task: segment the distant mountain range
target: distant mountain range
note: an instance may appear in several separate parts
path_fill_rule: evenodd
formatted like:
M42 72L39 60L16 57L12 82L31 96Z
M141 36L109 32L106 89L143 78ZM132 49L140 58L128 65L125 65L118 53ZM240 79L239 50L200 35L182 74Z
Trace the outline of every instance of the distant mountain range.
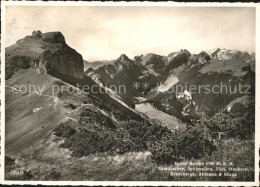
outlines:
M250 54L246 52L242 52L237 50L215 49L216 50L203 51L198 54L192 54L187 50L182 50L178 52L173 52L166 56L159 55L150 53L146 55L141 55L136 57L136 60L130 60L127 56L122 55L111 64L102 66L96 69L91 68L85 71L85 74L93 79L97 84L104 85L126 85L128 91L126 95L121 95L126 97L133 102L137 102L139 97L144 97L147 102L153 102L160 103L158 107L166 108L161 106L168 103L164 103L165 96L172 97L175 101L177 98L172 94L168 94L167 91L179 85L194 85L199 86L199 84L206 85L208 84L212 86L215 84L220 83L228 85L230 81L243 84L248 84L252 86L250 91L254 94L255 53ZM243 96L243 94L226 94L228 95L205 94L201 93L193 95L193 101L199 109L202 108L206 109L207 113L212 115L228 105L233 100L238 97ZM148 83L149 87L145 89L141 87L137 89L133 88L133 82ZM156 102L155 100L159 99L164 98L163 100ZM174 104L170 107L175 111ZM159 94L164 96L156 98ZM184 105L181 110L186 107ZM205 101L206 97L209 100ZM221 99L220 97L226 97Z
M89 62L85 60L83 60L84 68L84 70L87 70L89 68L96 69L102 66L113 63L113 61L104 61L106 60L102 61L99 61Z

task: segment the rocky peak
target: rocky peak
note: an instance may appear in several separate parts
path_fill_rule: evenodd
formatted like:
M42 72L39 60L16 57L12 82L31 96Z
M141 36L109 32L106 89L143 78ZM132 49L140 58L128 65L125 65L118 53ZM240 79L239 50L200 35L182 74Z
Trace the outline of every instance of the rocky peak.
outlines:
M89 72L90 73L94 72L94 69L93 68L89 68L84 72L86 76Z
M203 51L198 54L194 55L192 55L190 57L190 62L203 64L208 63L209 60L211 60L211 58L207 52Z
M124 54L123 54L116 60L122 62L130 61L130 59Z
M146 54L143 58L142 63L143 65L148 66L152 65L153 67L153 68L157 69L165 67L163 66L165 65L163 56L158 55L151 53Z
M190 56L191 55L189 51L185 49L181 49L180 51L176 52L172 52L167 56L168 60L169 61L170 61L174 58L179 55L185 55Z
M25 44L33 43L38 42L38 43L42 42L56 44L62 43L60 44L66 44L65 39L65 38L61 32L55 32L41 33L41 31L37 30L39 31L33 31L31 36L27 36L24 38L17 41L16 44L21 45L24 43Z
M116 71L119 72L126 68L127 69L129 69L131 67L133 68L134 63L135 62L130 59L124 54L122 54L113 64Z
M81 55L71 48L66 44L65 39L61 32L54 32L42 33L39 31L34 31L32 35L24 38L16 42L16 44L6 48L6 79L10 78L14 72L20 69L27 69L31 67L35 68L36 70L40 68L42 69L46 69L46 73L50 74L65 81L83 79L84 77L84 73L83 60Z
M183 64L189 63L188 62L191 55L189 51L185 49L182 49L178 52L173 52L168 55L167 59L166 68L165 68L167 72L180 66Z
M217 55L220 51L220 48L216 48L218 49L213 50L211 54L208 54L213 58L217 57Z
M191 55L189 51L185 49L181 49L179 53L181 54L185 54L189 56Z
M65 38L61 32L50 32L42 34L41 33L44 42L55 43L64 43L65 45L66 41L65 43Z
M230 60L234 58L236 59L243 60L249 57L249 54L246 52L242 52L238 50L234 50L222 49L219 48L215 49L207 51L207 54L212 58L217 58L217 59L222 61L225 60Z

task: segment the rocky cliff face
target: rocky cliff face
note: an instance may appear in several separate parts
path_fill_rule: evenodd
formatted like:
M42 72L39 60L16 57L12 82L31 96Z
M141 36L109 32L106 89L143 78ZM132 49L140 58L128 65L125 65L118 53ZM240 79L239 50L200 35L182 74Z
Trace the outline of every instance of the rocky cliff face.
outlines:
M164 67L165 65L165 57L151 53L149 53L143 57L141 63L146 66L152 66L153 69L160 69Z
M206 52L202 51L202 52L198 54L194 54L190 56L190 62L195 63L205 64L209 62L210 59L211 61L211 58Z
M170 53L168 56L163 56L151 53L149 53L146 55L141 59L141 63L145 66L152 69L156 72L161 74L166 73L167 75L169 71L178 67L183 64L187 63L191 55L189 51L185 49L184 50L182 49L181 51L175 52Z
M42 33L38 31L29 36L28 36L16 42L16 44L6 48L6 79L9 79L17 70L22 69L27 69L31 67L42 70L38 72L47 73L66 81L72 79L76 80L84 78L84 73L83 60L81 55L71 48L66 44L64 36L60 32L56 32Z

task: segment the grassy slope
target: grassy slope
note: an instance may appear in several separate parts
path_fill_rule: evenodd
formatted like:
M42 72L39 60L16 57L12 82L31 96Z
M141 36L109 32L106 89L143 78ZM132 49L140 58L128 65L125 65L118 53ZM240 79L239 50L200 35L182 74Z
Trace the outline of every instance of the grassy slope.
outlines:
M82 91L78 93L68 93L65 88L62 93L56 94L54 98L44 96L40 96L34 93L30 97L28 92L23 94L20 93L14 94L10 88L6 88L6 152L11 153L18 152L32 145L45 137L48 132L52 130L60 124L61 120L65 120L67 116L71 113L74 107L84 110L84 107L79 107L85 103L94 103L99 108L107 112L112 111L111 107L125 114L120 117L127 119L128 116L137 120L142 120L142 117L137 113L120 104L106 94L97 94L92 96ZM17 85L26 85L27 89L31 85L35 85L45 89L43 94L52 96L52 86L57 86L61 89L62 86L68 86L68 84L53 77L45 74L39 74L33 69L29 69L27 70L21 70L15 74L12 78L6 81L6 85L10 87ZM87 79L84 81L90 81L90 84L93 84L92 80ZM34 113L33 110L39 108L41 109ZM102 102L106 100L106 103Z
M64 113L61 109L61 103L57 98L57 101L52 98L42 96L42 97L34 93L29 97L29 93L23 94L20 93L14 94L10 88L6 88L6 152L18 152L41 139L47 132L54 128L58 123ZM53 79L48 76L44 74L41 75L31 69L26 72L19 72L12 78L6 81L6 86L21 85L25 85L27 86L36 84L42 87L45 86L44 94L52 95L51 87L58 80L54 78ZM38 112L34 113L33 110L35 108L42 108Z
M222 161L226 162L231 161L234 163L234 167L247 167L250 172L238 172L238 177L171 177L169 171L163 171L159 170L159 167L166 167L173 168L181 166L167 165L159 165L153 162L150 157L149 152L129 153L121 155L116 155L98 154L80 158L71 157L71 153L69 150L58 147L63 141L62 139L50 133L45 141L43 141L36 147L32 147L26 150L26 154L16 154L16 164L13 163L6 166L6 180L21 180L64 180L68 181L73 180L77 181L86 180L106 180L143 181L197 181L201 180L202 181L220 181L227 180L248 181L253 180L254 174L254 141L248 141L242 142L231 139L218 142L218 150L211 156L202 158L199 160L190 160L193 162L208 162L212 161L217 162ZM11 172L15 170L25 171L26 175L16 176ZM200 172L194 172L198 174Z

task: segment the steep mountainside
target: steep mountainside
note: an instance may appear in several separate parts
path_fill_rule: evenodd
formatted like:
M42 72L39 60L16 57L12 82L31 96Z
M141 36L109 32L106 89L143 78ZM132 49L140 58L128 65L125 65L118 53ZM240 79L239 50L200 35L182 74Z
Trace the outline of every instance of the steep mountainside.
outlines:
M82 123L80 118L73 117L76 110L79 112L83 112L88 104L92 104L94 106L88 110L93 111L92 108L101 112L100 116L104 114L110 119L111 112L115 117L115 119L124 118L124 119L131 118L138 120L142 119L139 114L131 110L117 101L104 94L94 94L90 92L85 92L54 77L47 74L40 74L32 68L17 71L11 78L6 81L6 154L16 153L31 146L37 146L39 142L43 140L58 126L63 123L74 124ZM88 129L96 125L89 123ZM32 88L32 85L36 85L36 89Z
M192 97L191 101L180 100L184 108L180 108L178 102L176 106L176 99L179 100L177 96L184 93L186 87L193 86L197 88L201 85L211 87L215 85L224 84L229 90L241 84L250 86L249 92L254 96L254 78L255 60L254 53L250 54L236 50L217 49L203 52L197 54L191 54L186 50L181 50L178 52L173 52L166 56L161 56L156 54L150 53L146 55L136 56L134 61L123 55L112 64L101 67L95 70L89 69L84 73L93 79L97 83L102 86L119 85L125 85L128 94L121 94L123 100L134 100L136 98L154 103L156 108L159 108L165 112L185 120L184 116L191 115L195 118L200 112L205 110L207 114L212 115L226 108L229 103L238 97L246 95L242 93L219 93L221 94L209 93L205 94L205 88L200 89L201 93L190 93L190 91L186 90ZM148 89L142 88L142 84L146 82L149 83ZM139 88L132 88L135 82L140 83ZM177 86L182 86L183 90L175 92Z
M70 116L76 111L80 113L86 110L86 104L94 105L88 109L91 112L100 111L99 115L104 115L106 119L114 122L106 124L108 128L115 128L116 121L120 119L131 119L137 121L144 121L143 117L123 102L113 93L106 91L103 87L99 87L92 79L82 74L83 70L83 65L81 56L65 44L65 40L61 33L51 33L39 34L27 37L17 42L18 46L15 45L10 47L6 50L7 66L7 71L11 74L8 74L6 82L6 154L12 154L24 150L32 146L37 146L39 142L44 140L56 127L67 121L76 122L82 124L83 122ZM94 126L99 124L89 123L88 129L91 125ZM75 87L77 82L82 86ZM69 78L74 80L68 80Z
M255 60L253 54L250 55L245 52L217 49L210 53L201 52L199 55L191 55L187 64L176 74L178 81L172 88L167 88L175 92L164 92L159 98L154 98L151 102L155 103L155 106L170 114L178 115L175 111L182 111L183 116L190 115L194 117L200 115L201 111L209 115L213 115L218 112L225 110L229 107L227 105L234 100L245 95L254 96L255 78ZM178 99L185 95L185 92L191 96L191 100L183 99ZM184 105L182 109L180 109L176 104L175 98ZM243 86L239 92L239 85ZM171 102L165 98L172 98ZM187 89L192 88L194 93ZM183 89L181 91L178 87ZM192 87L195 87L195 91ZM244 92L248 91L248 93Z
M148 53L148 54L142 57L141 62L141 63L149 69L150 69L161 74L164 72L162 71L165 66L166 62L166 57L158 55L152 53Z
M118 94L129 99L134 99L134 97L141 96L145 95L149 90L150 92L151 87L155 87L160 80L164 79L160 75L148 69L140 63L130 59L126 55L122 54L117 60L115 60L113 64L106 65L99 68L95 70L91 69L85 71L85 74L90 77L98 83L102 83L103 86L120 88L118 87L123 86L126 88L124 92L119 93L119 90L113 90L118 92ZM149 84L149 87L145 88L141 83L145 83L145 82ZM139 86L135 88L134 85L135 83L139 83Z
M144 56L142 55L134 60L129 59L126 55L122 55L111 64L100 67L96 70L92 68L85 71L85 74L100 84L109 86L114 85L118 87L119 85L123 85L128 89L126 94L118 93L122 95L120 96L126 97L131 100L135 100L135 97L146 96L150 92L154 92L153 90L157 88L160 84L164 82L174 74L176 74L175 70L181 66L187 64L189 60L190 55L189 51L185 50L180 50L179 52L175 52L170 54L166 57L150 53ZM133 84L138 83L138 86ZM146 88L145 83L147 86Z
M16 44L6 48L6 79L10 78L13 74L15 72L20 69L26 69L30 67L37 67L40 71L44 71L49 74L66 81L83 79L84 77L83 63L82 56L73 49L66 44L64 36L59 32L42 33L40 32L34 32L33 35L24 38L16 42Z
M141 58L141 63L149 69L151 69L160 74L161 75L167 76L171 70L172 70L182 65L187 63L191 54L190 53L188 50L184 49L183 51L183 49L178 52L173 52L171 53L167 56L162 56L151 53L149 53Z

